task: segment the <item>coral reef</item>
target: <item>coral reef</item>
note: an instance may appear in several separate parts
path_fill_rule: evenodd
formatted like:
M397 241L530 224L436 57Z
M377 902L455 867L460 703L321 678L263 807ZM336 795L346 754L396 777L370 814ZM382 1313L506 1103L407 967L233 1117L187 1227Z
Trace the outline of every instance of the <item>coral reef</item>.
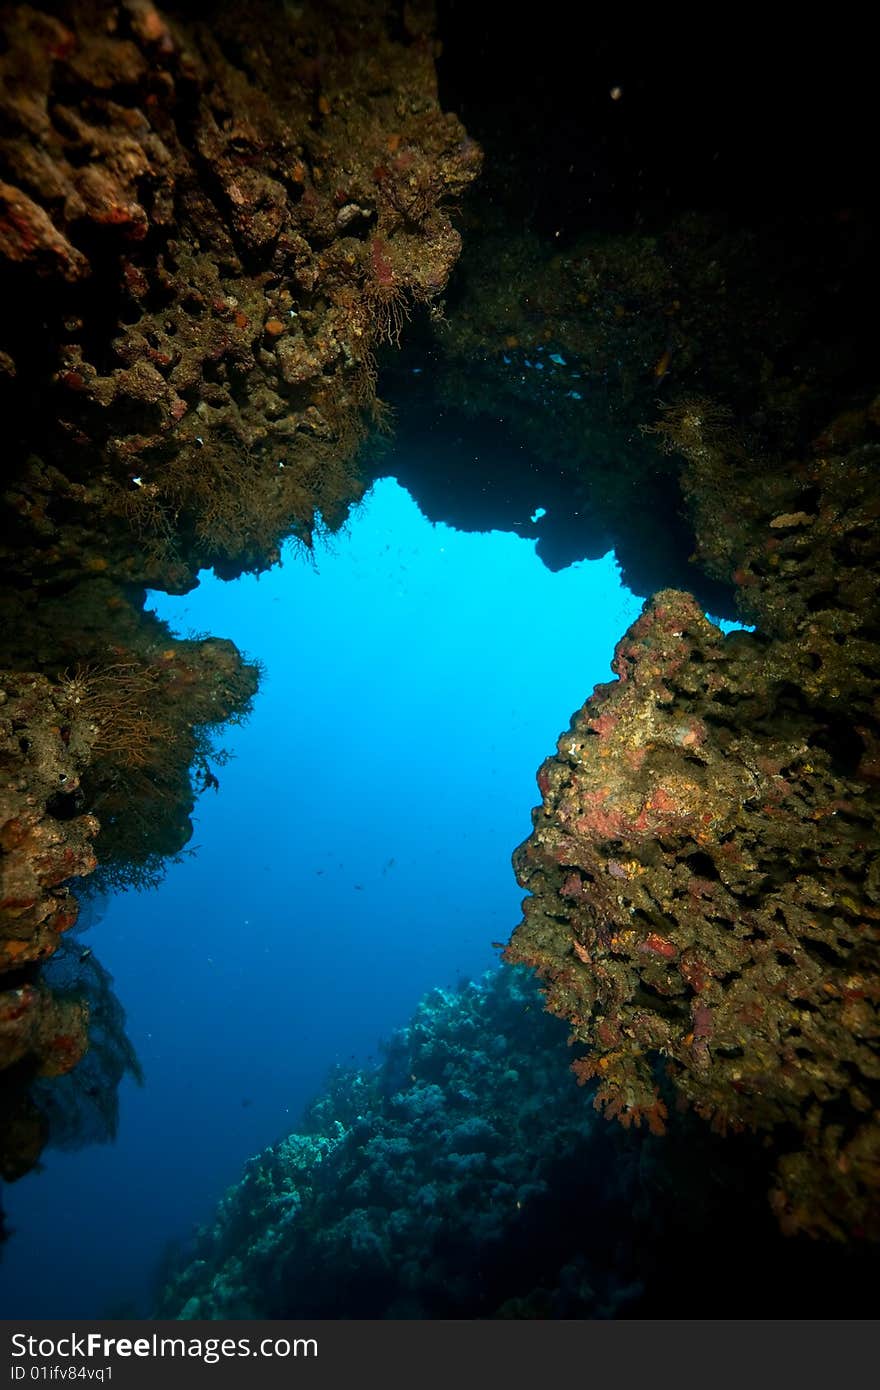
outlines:
M448 296L445 322L415 337L422 356L407 355L406 366L389 363L381 388L395 406L400 443L390 465L430 516L472 529L502 527L536 539L538 555L553 569L615 549L627 586L643 597L668 586L692 590L712 613L734 615L729 574L712 574L694 562L695 530L681 481L681 459L660 449L641 427L659 420L665 406L697 398L721 401L748 425L755 448L795 458L863 377L866 346L853 328L869 321L852 306L871 269L859 247L860 226L755 225L734 229L720 216L670 211L651 232L579 235L562 248L510 223L475 198L471 203L464 250ZM845 287L821 274L828 261L846 268ZM777 249L785 241L790 279L782 278Z
M6 970L0 1067L16 1065L27 1049L43 1063L59 1019L36 971L77 918L70 881L94 875L93 888L151 884L190 838L193 800L221 755L213 736L224 722L244 717L258 674L229 643L214 638L179 642L143 611L145 586L185 593L205 566L228 578L275 564L285 537L309 547L315 526L336 528L363 491L356 455L369 430L385 419L375 394L375 353L382 342L397 342L414 303L429 306L441 295L461 244L446 209L478 173L482 153L437 101L430 11L408 6L399 18L372 3L169 6L163 11L147 0L71 0L63 5L6 5L0 16L0 276L5 311L0 336L0 399L7 439L0 588L4 776L0 804L0 969Z
M378 1073L343 1079L306 1130L256 1162L165 1306L193 1316L318 1309L423 1315L614 1311L642 1275L579 1238L549 1252L527 1222L584 1158L617 1216L614 1159L674 1167L708 1120L771 1186L772 1208L784 1232L856 1242L879 1236L877 1091L878 449L880 418L872 360L878 266L860 156L809 96L808 138L781 160L760 119L747 139L741 109L674 52L660 65L643 38L630 68L642 129L596 125L608 85L580 44L553 58L541 80L531 48L509 70L516 26L487 30L491 70L478 70L477 112L526 81L544 115L523 145L534 180L498 164L457 283L446 289L461 246L452 210L481 168L481 148L439 103L431 7L347 0L157 7L149 0L4 5L0 19L0 399L6 435L0 574L0 1056L12 1099L2 1169L13 1177L33 1162L49 1130L34 1086L75 1075L87 1047L89 989L55 991L42 969L77 920L76 883L145 886L188 841L193 800L214 775L219 727L246 714L259 672L220 638L176 640L143 609L146 587L185 593L205 566L228 578L272 566L283 541L338 527L366 484L365 442L388 418L376 392L380 354L414 335L419 354L388 367L382 387L400 413L399 475L434 517L534 536L550 566L616 548L630 586L654 599L616 649L616 680L590 697L542 770L534 834L514 858L529 899L507 957L538 969L549 1005L588 1049L573 1065L601 1109L631 1131L599 1129L548 1042L551 1027L510 977L428 1003ZM771 63L766 97L787 115L789 87L810 63ZM475 1038L496 1011L518 1043L516 1063ZM702 610L739 615L757 630L723 637ZM542 1275L505 1260L526 1246L547 1256ZM406 461L405 446L430 424L432 445ZM720 154L697 207L693 174ZM693 121L695 87L708 119Z
M648 448L639 426L655 421L660 404L697 394L724 401L754 433L763 453L798 458L826 420L861 404L862 392L876 392L875 326L880 305L877 246L878 204L869 133L876 125L876 99L864 56L845 34L803 26L754 37L730 27L724 62L661 12L644 16L635 33L625 14L570 8L557 25L511 25L481 1L439 0L441 95L486 149L485 174L463 209L463 253L446 298L446 322L422 337L417 376L392 363L381 384L406 435L392 465L430 516L472 529L508 528L538 539L539 554L555 569L614 547L629 586L643 597L669 586L693 591L712 613L733 616L730 591L689 562L695 540L674 461ZM742 103L742 72L750 72L759 100ZM813 73L824 77L818 99Z
M88 761L89 731L83 720L70 716L59 690L41 675L7 673L3 681L3 785L0 794L0 840L4 852L0 864L1 905L5 930L0 959L6 972L50 955L59 935L76 920L76 906L66 885L71 878L89 874L97 865L92 845L99 826L94 816L87 813L61 818L52 813L59 797L70 797L73 806L80 783L80 775Z
M668 411L657 428L664 443L684 455L702 562L737 586L742 615L758 629L721 636L688 593L660 592L617 646L613 666L618 680L596 688L538 774L543 803L534 814L534 834L514 855L519 882L531 892L506 958L535 965L545 982L548 1008L572 1023L572 1036L591 1050L573 1065L582 1081L595 1080L595 1104L609 1115L663 1132L668 1110L658 1080L659 1061L677 1097L722 1132L747 1128L769 1132L778 1164L771 1200L784 1229L837 1238L878 1238L880 1168L878 970L880 903L876 876L878 695L877 445L864 442L844 454L826 453L776 469L749 452L726 410L693 400Z
M2 1122L2 1141L0 1145L0 1177L9 1181L21 1176L33 1166L46 1142L46 1130L29 1090L30 1080L62 1077L78 1066L88 1049L88 1009L80 998L57 998L51 990L38 982L5 989L0 996L0 1042L5 1069L0 1111Z
M7 1181L19 1177L30 1168L47 1145L70 1150L94 1143L110 1142L116 1137L118 1118L118 1088L124 1076L142 1082L140 1064L125 1032L125 1012L112 990L112 980L92 951L78 939L83 928L94 924L94 910L90 903L75 929L65 935L35 987L22 986L17 995L25 1006L15 1020L14 994L1 995L4 1024L4 1060L7 1065L0 1094L0 1177ZM17 1058L10 1055L14 1026L21 1042Z
M127 0L123 4L66 5L64 19L25 4L8 8L0 68L4 127L0 145L0 268L5 305L3 410L18 452L6 496L17 524L0 556L22 573L21 543L28 548L27 570L59 582L98 564L116 579L182 591L200 567L214 565L226 575L267 567L288 534L309 543L317 515L336 526L362 490L352 460L374 400L374 348L383 337L397 339L410 302L430 302L442 292L461 242L441 204L458 196L478 171L481 152L437 105L432 41L414 8L394 37L383 8L357 0L328 12L324 5L209 6L197 19Z
M692 1120L668 1141L600 1124L565 1067L565 1029L544 1011L530 973L504 967L455 990L436 990L424 998L409 1025L392 1036L377 1069L334 1073L324 1094L306 1112L303 1128L251 1160L185 1256L165 1276L157 1314L182 1319L245 1317L465 1317L530 1318L747 1315L766 1310L858 1314L871 1286L872 1261L840 1251L821 1264L810 1241L785 1241L776 1233L764 1197L754 1144L747 1140L721 1141ZM672 1184L683 1185L688 1201L670 1201ZM702 1278L692 1278L697 1249Z
M3 1175L17 1175L32 1164L46 1129L24 1082L65 1073L80 1062L95 1035L97 1012L83 1005L83 991L56 991L57 968L47 977L41 969L76 928L83 895L93 897L104 888L145 887L160 880L166 860L182 852L192 832L190 814L207 772L224 756L217 744L220 728L244 719L257 686L258 668L244 662L232 643L216 638L177 640L155 616L143 612L106 579L95 579L55 597L21 592L0 594L0 610L6 620L6 660L42 659L51 675L12 669L0 676L0 1018L0 1109L8 1122Z
M498 1254L516 1227L524 1234L530 1207L546 1193L552 1165L581 1145L592 1124L575 1087L554 1061L562 1039L557 1025L543 1014L526 972L504 971L454 993L437 990L425 998L410 1024L387 1043L385 1063L376 1071L338 1074L305 1116L305 1127L249 1163L242 1182L221 1201L215 1224L202 1232L192 1261L163 1293L161 1314L181 1317L376 1316L455 1316L484 1302L490 1312L505 1273ZM615 1301L608 1284L596 1299Z
M744 124L722 76L709 93L703 72L678 70L686 54L664 42L664 61L603 25L596 51L535 57L531 41L489 25L478 41L513 58L502 80L530 80L545 121L494 115L489 91L473 89L461 58L446 81L487 150L487 179L468 209L464 252L447 300L446 322L422 333L414 377L390 368L382 387L397 409L403 445L390 463L430 516L483 531L499 525L536 539L538 554L553 568L614 548L629 587L653 600L614 658L618 681L589 700L542 769L534 837L514 856L521 883L532 893L508 957L539 968L550 1005L592 1050L576 1064L604 1110L630 1125L673 1130L675 1102L689 1105L720 1129L755 1128L767 1143L773 1204L782 1228L853 1241L878 1235L876 859L878 404L873 336L878 301L877 208L844 90L835 109L813 110L791 68L772 100L816 117L815 164L805 179L798 155L775 157L764 119ZM705 123L653 149L651 111L688 110L695 86L703 91ZM609 51L629 75L618 109L605 109ZM756 625L756 633L722 638L702 610ZM466 15L452 3L447 12L460 38ZM564 663L565 649L535 659Z

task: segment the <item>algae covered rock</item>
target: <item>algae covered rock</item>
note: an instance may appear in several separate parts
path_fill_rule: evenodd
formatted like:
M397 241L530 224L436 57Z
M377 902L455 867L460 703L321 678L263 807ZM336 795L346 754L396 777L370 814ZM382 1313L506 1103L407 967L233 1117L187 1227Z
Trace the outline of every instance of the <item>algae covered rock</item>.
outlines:
M0 398L14 449L6 496L16 526L6 541L28 548L27 569L75 577L97 552L114 577L179 591L191 586L199 566L216 565L227 575L271 566L286 535L308 543L318 515L335 527L363 492L353 457L375 412L375 346L398 337L414 303L431 303L444 289L461 244L445 207L476 177L482 157L455 117L439 110L430 27L415 10L395 24L382 7L353 0L328 14L322 4L211 5L191 13L132 2L66 5L62 21L49 6L5 6L0 75L0 275L6 307Z
M669 1113L657 1068L672 1082L672 1095L724 1132L748 1128L770 1133L779 1164L771 1199L783 1228L844 1239L878 1236L878 1121L878 955L877 650L876 489L871 446L777 471L752 463L724 417L704 405L685 406L665 423L687 461L701 547L713 572L731 574L757 632L721 635L687 593L657 594L615 650L616 681L596 688L538 774L543 803L533 814L534 834L513 856L520 883L531 891L506 958L536 966L545 983L548 1004L592 1050L574 1064L581 1081L595 1081L594 1103L612 1117L664 1131Z
M0 1068L40 1051L47 997L38 968L77 918L71 882L98 873L101 887L149 886L190 839L192 806L222 756L212 731L245 715L256 686L257 669L219 637L180 642L143 610L146 586L184 593L206 566L227 578L275 565L286 537L308 548L316 525L335 530L364 491L356 455L368 432L385 419L375 393L377 348L399 338L415 304L430 306L442 294L461 244L448 210L479 172L482 152L438 102L430 10L409 6L401 13L358 0L332 7L273 3L157 7L148 0L3 5L0 21L0 276L5 311L0 336L0 398L5 434L0 580L3 784L0 796L0 971L6 971Z

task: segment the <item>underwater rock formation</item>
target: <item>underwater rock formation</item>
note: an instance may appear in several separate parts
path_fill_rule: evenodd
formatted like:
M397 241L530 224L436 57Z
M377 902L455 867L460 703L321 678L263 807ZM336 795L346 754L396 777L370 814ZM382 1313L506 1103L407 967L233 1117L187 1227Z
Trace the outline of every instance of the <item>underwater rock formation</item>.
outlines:
M533 814L534 834L514 855L518 879L530 892L506 959L535 965L545 983L548 1009L572 1023L572 1037L591 1049L573 1065L581 1081L596 1080L594 1104L624 1123L666 1129L668 1097L658 1083L658 1062L678 1102L692 1107L722 1133L749 1128L770 1133L778 1166L770 1197L783 1229L842 1239L880 1238L880 1129L878 1103L880 1021L877 746L880 735L877 446L866 441L842 454L831 453L837 425L822 434L809 461L774 469L749 453L726 413L703 401L668 411L658 428L667 445L682 452L703 564L738 587L742 616L758 630L721 635L689 595L668 590L655 596L615 650L616 681L596 688L538 774L543 803ZM857 424L863 437L871 430L867 413Z
M155 616L141 612L107 580L92 580L58 597L0 594L0 609L11 624L6 630L6 659L43 656L53 676L9 669L0 675L0 1067L0 1116L6 1135L2 1155L2 1177L17 1176L31 1166L47 1134L40 1109L26 1093L30 1083L76 1069L95 1039L99 1016L75 981L57 994L58 969L45 978L42 969L77 925L83 893L92 897L104 888L147 887L162 878L164 861L181 853L192 833L191 814L197 795L224 753L217 745L218 729L244 719L257 686L258 668L245 662L231 642L213 638L176 640Z
M286 534L309 541L317 513L332 527L362 491L352 461L374 398L376 341L397 338L412 301L427 303L442 291L460 243L440 202L459 193L479 170L480 152L437 106L429 23L412 8L393 39L385 13L371 5L299 7L295 18L281 6L209 6L197 20L166 16L146 1L66 6L63 16L24 4L3 9L0 266L5 304L3 409L12 453L4 492L8 513L0 559L17 625L0 664L49 674L98 661L117 670L139 658L119 649L119 610L132 596L131 581L183 592L207 564L228 575L271 565ZM41 609L46 603L66 610L50 634ZM66 761L84 764L87 750L74 742ZM114 659L94 656L104 642L116 644ZM43 715L51 727L53 711L46 691ZM85 649L73 640L88 627Z
M82 946L78 930L66 933L35 986L23 986L17 993L20 1002L31 1007L14 1010L15 991L0 996L4 1057L6 1064L0 1096L0 1178L10 1182L31 1168L46 1145L70 1150L116 1138L119 1084L127 1074L139 1084L143 1080L139 1062L126 1034L126 1015L112 988L112 980L90 948ZM16 1058L10 1054L14 1025L23 1034L22 1020L27 1030Z
M648 431L666 407L700 397L720 401L748 425L756 449L791 458L806 447L865 373L865 315L857 316L854 303L869 277L861 225L756 224L734 229L721 216L669 210L652 231L582 235L562 247L527 230L514 229L477 193L471 201L464 249L448 297L445 321L416 336L404 363L389 362L381 387L395 406L399 438L391 467L429 516L469 529L503 528L537 540L537 553L552 570L615 550L627 587L643 596L673 586L694 592L710 612L732 617L735 611L729 573L711 574L693 561L696 540L677 456L659 449ZM787 249L785 272L779 265L780 243ZM832 281L827 264L842 267Z
M454 117L439 111L428 15L408 6L399 26L379 6L354 0L345 5L208 5L194 18L138 0L93 5L71 2L62 14L26 5L7 8L0 68L0 273L6 310L0 351L5 383L0 399L18 454L6 494L16 526L6 537L0 558L17 576L69 581L98 563L112 577L181 593L207 565L229 576L271 565L286 535L309 542L317 513L335 527L362 490L352 460L375 402L374 346L398 338L412 302L431 303L443 290L461 243L441 203L459 195L479 170L481 154Z
M306 1115L304 1127L248 1162L242 1180L230 1190L160 1291L157 1315L183 1319L247 1317L526 1318L645 1316L749 1316L767 1309L804 1315L845 1308L851 1317L868 1304L874 1266L849 1252L822 1252L809 1240L783 1240L774 1229L751 1140L721 1141L691 1117L676 1135L662 1140L598 1122L566 1068L565 1029L545 1013L530 973L504 967L453 991L435 990L423 999L409 1026L392 1035L379 1068L336 1074ZM695 1250L702 1278L693 1279Z
M248 1163L242 1182L224 1196L214 1224L201 1232L191 1261L162 1292L161 1316L190 1318L313 1316L407 1317L456 1316L501 1301L505 1270L497 1257L517 1228L524 1239L531 1204L547 1193L553 1165L582 1146L593 1122L570 1078L554 1062L563 1040L558 1025L544 1014L526 972L503 971L455 993L437 990L425 998L410 1024L391 1038L378 1070L339 1074L307 1113L305 1127ZM616 1293L603 1270L596 1270L598 1304L615 1304Z
M442 204L459 195L480 169L481 151L437 102L430 10L408 5L400 20L371 3L215 5L158 8L147 0L3 6L0 53L0 276L5 310L0 331L0 399L7 442L0 568L0 670L4 670L0 968L29 975L8 978L0 1068L46 1043L52 1010L33 973L77 917L69 882L98 871L102 887L150 883L189 839L192 803L219 755L211 730L246 713L258 674L229 643L214 639L180 642L143 612L144 586L184 593L206 566L227 577L272 565L286 536L310 545L314 526L337 527L363 491L356 464L357 447L383 416L375 395L375 349L397 340L415 302L427 306L442 292L461 243Z
M771 27L757 44L749 27L727 25L722 46L705 45L687 23L671 25L665 11L642 14L636 33L626 12L570 7L551 24L509 24L498 7L475 0L438 0L443 52L438 62L441 96L485 148L485 173L464 206L463 253L447 294L446 320L418 340L423 356L390 365L381 390L394 404L404 445L393 457L393 470L430 517L472 530L507 529L538 539L538 552L552 569L615 549L628 587L643 597L670 586L694 592L710 612L733 617L731 591L689 562L695 540L674 461L653 451L640 428L656 421L660 406L699 394L726 403L755 435L763 455L787 459L801 456L824 422L876 392L875 326L880 308L877 187L871 174L877 103L867 57L843 27ZM746 72L754 99L742 101Z
M0 1177L9 1181L26 1173L37 1160L47 1138L45 1127L30 1092L31 1080L63 1077L79 1065L88 1049L88 1009L81 998L58 998L38 980L5 989L0 994L0 1043L5 1070L0 1105Z
M429 515L479 530L500 526L534 538L551 568L614 548L630 588L656 599L616 652L617 682L589 700L542 771L535 835L514 857L521 882L533 894L508 956L542 972L550 1004L594 1050L577 1064L608 1112L664 1127L672 1099L691 1105L719 1128L752 1127L771 1137L773 1204L783 1227L844 1239L878 1235L877 796L877 455L880 430L873 342L878 294L875 203L844 91L833 110L809 108L818 128L807 178L798 155L779 160L763 117L746 124L721 72L688 69L686 48L615 45L613 24L597 36L626 77L619 113L608 105L607 60L561 54L555 34L543 67L527 43L487 22L476 42L511 52L554 121L527 134L517 113L496 114L460 59L450 86L487 149L487 178L469 206L464 252L448 297L447 320L422 337L414 376L387 374L405 444L393 467ZM654 149L652 112L689 108L701 90L701 126ZM756 624L757 632L723 639L701 610ZM802 81L790 72L772 90L780 111L801 108L784 94ZM566 662L565 649L539 659Z
M0 962L5 972L44 958L53 951L57 936L76 921L76 905L66 885L71 878L90 874L97 865L92 844L99 828L96 818L88 813L61 819L53 813L57 797L76 796L80 774L88 761L88 727L65 705L63 693L43 676L6 672L2 683L2 763L4 780L0 796L0 842L4 851L0 863L0 907L6 929L0 950Z
M7 441L0 579L2 701L0 1066L42 1077L71 1072L87 1046L84 996L53 994L38 972L77 917L72 882L96 873L110 886L150 882L189 839L191 810L218 757L211 730L246 713L258 674L228 642L174 639L143 611L145 586L183 593L206 565L225 577L269 567L287 537L309 547L316 524L336 528L364 489L358 450L386 415L376 396L376 351L396 343L418 304L423 355L407 363L403 438L432 411L453 424L455 468L402 477L435 517L517 529L555 566L616 547L633 588L659 594L617 649L617 682L589 700L541 774L544 803L516 868L532 895L508 956L542 973L550 1006L591 1050L574 1064L606 1113L662 1130L676 1098L720 1129L757 1129L777 1165L771 1202L784 1230L844 1238L877 1235L877 757L876 485L878 412L864 349L876 315L851 311L877 291L870 224L820 162L793 215L762 219L751 205L690 215L692 171L640 221L594 229L582 205L575 231L520 231L523 219L476 214L474 243L445 326L441 301L461 244L449 211L479 171L482 152L438 101L430 9L368 2L155 7L149 0L63 3L3 6L0 52L0 395ZM533 1285L492 1278L484 1291L447 1277L468 1242L461 1211L497 1253L519 1220L490 1194L525 1168L485 1150L489 1187L464 1183L466 1149L438 1149L434 1120L410 1123L366 1077L367 1130L350 1118L283 1146L258 1166L229 1206L264 1254L241 1256L224 1225L206 1245L211 1284L197 1271L180 1290L203 1311L326 1306L424 1311L532 1307ZM388 1155L400 1152L436 1198L458 1246L420 1265L427 1197L406 1204ZM582 1311L621 1307L626 1278L604 1286L598 1258L582 1292L574 1263L549 1303ZM477 470L457 427L502 420L515 449ZM28 1108L16 1109L3 1170L20 1173L38 1153L43 1131ZM566 1118L584 1098L554 1074L523 1070L521 1087ZM553 1164L539 1134L519 1130L521 1095L504 1122L520 1163ZM355 1245L362 1263L352 1288L322 1285L321 1261ZM756 632L723 638L700 611L733 612L733 595ZM655 63L662 98L688 116L689 88ZM469 1101L440 1095L441 1128L467 1130ZM549 126L535 138L564 181L569 155ZM353 1205L338 1217L320 1174L351 1186ZM582 102L582 83L555 83L554 101ZM529 193L552 215L555 197L542 176ZM257 1210L265 1188L282 1214L267 1225ZM403 1049L417 1079L425 1057L411 1038Z

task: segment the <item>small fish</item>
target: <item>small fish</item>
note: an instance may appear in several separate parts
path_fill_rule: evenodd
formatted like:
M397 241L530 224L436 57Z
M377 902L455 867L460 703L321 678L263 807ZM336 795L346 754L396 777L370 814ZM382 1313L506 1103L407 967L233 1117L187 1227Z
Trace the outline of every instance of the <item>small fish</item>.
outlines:
M668 373L671 364L672 356L672 349L667 347L662 354L654 368L654 379L659 382L663 380Z

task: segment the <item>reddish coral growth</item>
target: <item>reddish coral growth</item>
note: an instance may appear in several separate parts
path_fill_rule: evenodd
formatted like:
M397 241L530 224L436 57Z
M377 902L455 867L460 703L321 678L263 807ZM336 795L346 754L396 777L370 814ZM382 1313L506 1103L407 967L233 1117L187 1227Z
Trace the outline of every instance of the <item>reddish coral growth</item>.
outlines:
M817 619L769 652L765 638L739 633L725 639L687 594L661 592L615 650L618 684L597 690L559 741L559 755L542 769L543 805L533 814L534 834L513 856L520 883L532 892L505 958L535 963L545 982L548 1009L572 1022L572 1040L589 1044L591 1052L573 1065L580 1082L596 1081L595 1105L627 1126L642 1122L659 1134L666 1120L655 1071L661 1061L678 1096L721 1132L748 1127L801 1135L803 1149L780 1159L787 1196L774 1198L789 1227L842 1235L857 1226L877 1232L880 1132L872 1117L877 1104L879 882L873 868L875 791L857 772L858 755L844 764L827 724L838 684L853 690L847 647L822 645L821 678L811 656ZM840 1155L842 1116L859 1164ZM865 716L875 694L862 675ZM803 693L796 709L785 693L796 686ZM842 1161L858 1172L858 1181L843 1176Z
M679 951L674 942L670 941L656 933L651 933L640 945L638 949L643 953L658 956L667 960L673 959Z
M388 255L387 245L381 238L372 238L370 245L370 269L377 283L381 286L389 289L394 286L395 278L393 267Z

